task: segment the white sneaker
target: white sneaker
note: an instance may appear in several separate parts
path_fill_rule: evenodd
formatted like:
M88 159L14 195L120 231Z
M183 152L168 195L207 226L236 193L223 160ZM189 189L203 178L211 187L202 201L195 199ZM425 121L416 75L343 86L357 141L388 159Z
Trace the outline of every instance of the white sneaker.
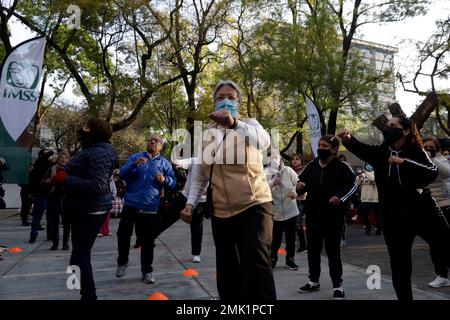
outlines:
M146 274L142 274L142 279L144 283L149 284L153 284L155 281L152 275L152 273L144 273Z
M194 257L193 255L192 262L196 263L200 263L201 261L201 257L199 255L195 255Z
M435 288L446 287L450 286L450 280L449 282L448 278L444 278L440 276L437 276L433 281L428 284L431 287Z

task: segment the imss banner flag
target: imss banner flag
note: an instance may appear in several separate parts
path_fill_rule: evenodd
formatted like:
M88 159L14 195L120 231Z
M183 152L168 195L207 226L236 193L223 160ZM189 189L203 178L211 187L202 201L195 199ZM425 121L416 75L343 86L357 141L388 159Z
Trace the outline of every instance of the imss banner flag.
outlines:
M321 135L321 127L320 118L316 107L312 100L305 94L306 108L307 112L309 129L310 133L310 138L311 148L315 158L317 154L318 145Z
M27 183L28 170L30 159L29 147L30 135L28 128L33 125L41 89L42 70L46 41L45 37L38 37L26 41L18 45L5 57L0 72L0 157L5 158L11 169L5 172L5 182L16 183Z

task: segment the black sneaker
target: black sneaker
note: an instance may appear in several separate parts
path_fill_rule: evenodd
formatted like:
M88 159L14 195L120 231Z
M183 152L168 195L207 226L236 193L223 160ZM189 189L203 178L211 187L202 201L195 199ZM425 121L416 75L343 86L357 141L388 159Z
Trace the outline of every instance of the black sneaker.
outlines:
M319 290L320 286L320 284L314 285L310 283L312 282L308 282L307 284L302 287L299 288L298 292L301 293L306 293L315 291Z
M333 298L339 300L343 300L345 298L345 294L343 290L338 289L334 289Z
M288 260L286 261L286 265L288 266L290 270L298 270L298 266L295 263L293 259Z
M36 242L37 236L30 236L29 241L30 244L34 244Z

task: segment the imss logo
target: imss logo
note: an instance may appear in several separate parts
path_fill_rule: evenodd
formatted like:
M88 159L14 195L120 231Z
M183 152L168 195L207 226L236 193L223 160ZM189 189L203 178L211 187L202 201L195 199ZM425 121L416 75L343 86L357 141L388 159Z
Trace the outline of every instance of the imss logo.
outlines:
M36 88L39 82L40 76L40 70L38 66L34 65L27 61L20 62L18 61L13 61L9 63L7 69L6 80L6 84L9 85L9 89L6 85L3 95L4 98L8 98L16 100L27 101L33 102L37 100L38 95L36 91Z

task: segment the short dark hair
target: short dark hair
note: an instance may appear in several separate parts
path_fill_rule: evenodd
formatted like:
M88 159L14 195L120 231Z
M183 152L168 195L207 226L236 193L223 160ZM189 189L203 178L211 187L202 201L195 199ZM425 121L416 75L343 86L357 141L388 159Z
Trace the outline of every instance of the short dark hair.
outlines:
M92 117L87 120L87 126L90 130L95 140L98 141L104 142L109 141L109 140L112 136L112 129L110 124L104 120L98 118Z
M42 148L38 153L38 158L42 157L43 155L44 157L45 152L49 149Z
M319 141L323 141L322 140L330 144L331 146L331 148L338 148L340 144L340 143L337 137L331 134L327 134L323 136L319 139Z

